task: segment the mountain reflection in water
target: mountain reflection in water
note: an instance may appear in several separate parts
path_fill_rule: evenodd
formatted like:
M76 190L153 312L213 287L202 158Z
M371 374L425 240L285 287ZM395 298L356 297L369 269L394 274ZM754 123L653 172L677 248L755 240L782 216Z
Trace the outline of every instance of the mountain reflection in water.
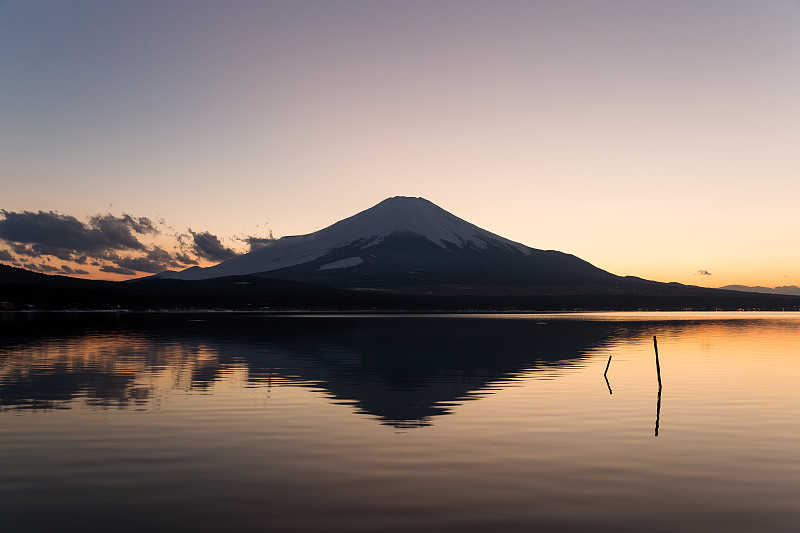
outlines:
M586 322L580 328L559 321L472 319L440 317L327 316L285 317L210 314L202 315L115 316L44 316L26 322L19 318L5 325L6 334L0 348L0 405L2 409L66 409L76 400L88 407L130 409L142 408L174 391L209 391L220 380L236 371L244 376L244 387L270 387L276 384L304 386L322 390L333 400L349 404L387 424L409 427L432 424L433 417L450 413L454 405L492 392L521 376L576 365L618 333L618 325L605 322Z

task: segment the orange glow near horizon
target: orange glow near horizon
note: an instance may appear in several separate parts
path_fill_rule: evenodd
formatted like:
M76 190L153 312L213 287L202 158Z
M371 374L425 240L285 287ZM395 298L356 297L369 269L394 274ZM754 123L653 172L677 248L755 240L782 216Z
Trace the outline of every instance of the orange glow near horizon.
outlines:
M759 259L758 254L749 255L739 247L727 245L717 253L725 254L724 258L706 262L695 269L691 254L682 255L673 251L681 249L680 240L674 237L662 240L663 244L654 248L658 255L652 256L654 250L641 246L607 248L605 239L583 242L572 237L572 245L583 249L579 251L563 246L539 246L540 249L554 249L575 255L603 269L620 276L634 276L660 282L672 282L714 288L729 285L762 286L770 288L782 286L800 285L800 276L792 275L770 262ZM139 271L134 276L101 271L100 266L73 263L52 258L45 264L58 268L62 265L87 270L87 274L60 272L43 272L86 279L121 281L152 275L152 273ZM223 239L223 244L241 253L246 252L246 246L234 238ZM156 240L151 239L146 242L167 248L175 248L168 235L161 235ZM514 233L514 228L507 230L499 230L490 223L483 222L483 227L506 237ZM786 256L777 264L785 264L793 262L793 250L788 249L781 251ZM336 221L311 227L306 223L306 232L315 231ZM207 267L217 263L197 258L199 266ZM480 218L489 221L488 213L480 212ZM523 244L538 247L521 239L517 240ZM300 231L294 231L290 235L305 234ZM524 232L516 228L517 233Z

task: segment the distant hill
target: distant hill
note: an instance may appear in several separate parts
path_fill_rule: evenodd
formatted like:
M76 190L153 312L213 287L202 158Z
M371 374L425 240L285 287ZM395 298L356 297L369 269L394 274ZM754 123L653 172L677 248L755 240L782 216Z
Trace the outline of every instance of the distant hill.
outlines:
M769 294L793 295L800 296L800 287L792 285L793 286L781 286L772 288L757 286L729 285L722 287L719 289Z
M259 277L235 276L204 281L190 282L178 280L146 280L135 283L77 279L65 276L42 274L0 264L0 302L15 310L38 309L92 309L105 310L122 308L139 310L154 309L234 309L249 310L275 307L281 309L306 308L337 308L339 303L354 300L353 305L369 305L369 301L361 302L341 290L297 282Z

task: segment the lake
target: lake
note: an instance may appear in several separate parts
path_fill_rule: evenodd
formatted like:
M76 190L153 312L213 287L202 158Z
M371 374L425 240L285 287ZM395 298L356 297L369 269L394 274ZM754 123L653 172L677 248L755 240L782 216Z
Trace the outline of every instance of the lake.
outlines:
M444 532L501 531L800 532L800 313L640 313L441 315L72 314L3 314L0 335L0 527L7 532L109 531ZM657 336L661 389L655 361L653 336Z

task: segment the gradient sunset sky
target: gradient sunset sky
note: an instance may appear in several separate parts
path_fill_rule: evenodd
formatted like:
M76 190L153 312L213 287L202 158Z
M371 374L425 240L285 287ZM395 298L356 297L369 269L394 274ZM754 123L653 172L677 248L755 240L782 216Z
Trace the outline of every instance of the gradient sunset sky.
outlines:
M238 253L247 250L248 238L310 233L394 195L421 196L483 228L531 247L569 252L616 274L698 285L800 285L800 3L788 0L316 1L80 1L0 0L0 242L0 262L87 273L82 276L125 280L145 260L206 264L216 257L203 244ZM35 240L54 235L48 224L68 225L92 242L92 251L40 255L52 249ZM114 235L131 236L142 246L114 243Z

